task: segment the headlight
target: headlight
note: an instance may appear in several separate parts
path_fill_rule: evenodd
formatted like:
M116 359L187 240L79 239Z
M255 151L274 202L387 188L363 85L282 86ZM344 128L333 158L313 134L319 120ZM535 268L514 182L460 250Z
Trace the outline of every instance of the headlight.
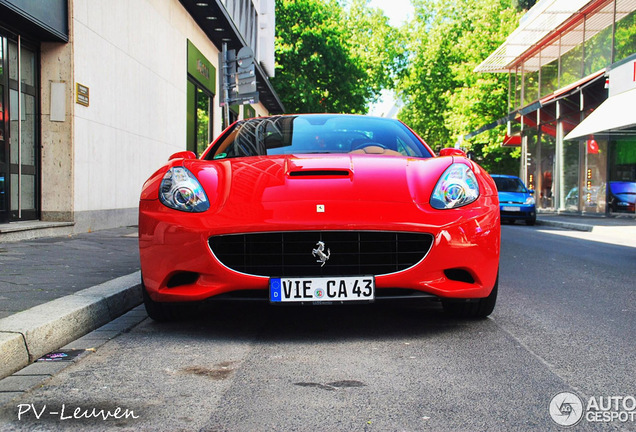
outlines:
M205 193L201 185L190 171L183 167L172 167L164 176L160 186L159 197L160 201L166 206L177 210L189 212L203 212L209 209L209 202Z
M450 209L460 207L474 202L479 197L479 189L477 181L473 172L469 167L463 164L455 163L445 170L438 182L431 197L431 206L437 209Z
M533 205L535 204L535 200L534 197L530 196L526 199L525 204L528 205Z

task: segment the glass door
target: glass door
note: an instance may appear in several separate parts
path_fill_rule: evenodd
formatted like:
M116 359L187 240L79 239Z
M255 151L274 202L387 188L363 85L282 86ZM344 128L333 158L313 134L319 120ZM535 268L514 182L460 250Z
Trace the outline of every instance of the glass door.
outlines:
M7 101L8 95L6 91L6 83L7 77L5 76L6 66L6 39L0 36L0 223L8 222L9 218L9 205L8 201L10 194L9 185L8 149L7 132L8 128L7 111Z
M5 44L7 57L4 62L9 67L3 73L9 76L5 80L6 86L5 93L8 92L8 116L5 108L5 118L9 117L8 134L5 134L5 141L8 141L7 174L4 181L6 190L7 176L9 185L8 189L9 193L5 193L5 202L8 198L9 219L13 221L36 219L39 217L39 155L38 148L39 136L37 116L38 111L37 88L37 58L36 51L24 45L18 36L17 40L8 40Z

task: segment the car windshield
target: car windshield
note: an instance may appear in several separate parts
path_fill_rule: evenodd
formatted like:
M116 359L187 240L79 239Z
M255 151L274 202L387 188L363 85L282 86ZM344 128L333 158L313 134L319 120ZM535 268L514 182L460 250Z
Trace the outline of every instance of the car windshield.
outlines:
M528 191L519 178L499 177L494 177L493 179L499 192L509 192L524 193Z
M432 157L431 153L409 129L397 120L354 115L331 115L318 114L297 116L279 116L251 119L238 122L224 134L206 155L207 160L239 157L290 154L345 153L419 157L425 158Z

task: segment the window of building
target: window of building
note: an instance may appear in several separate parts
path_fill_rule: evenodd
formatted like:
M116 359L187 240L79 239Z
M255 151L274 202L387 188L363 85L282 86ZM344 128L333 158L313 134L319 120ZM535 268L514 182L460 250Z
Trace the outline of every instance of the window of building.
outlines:
M209 60L188 40L188 67L187 90L187 150L194 152L199 156L203 153L212 140L213 122L213 108L216 84L216 70Z
M198 156L202 154L212 140L212 129L213 121L212 105L213 97L202 88L196 87L196 99L195 103L196 109L196 117L195 121L196 139L195 148L190 150L195 152Z
M17 36L4 37L0 36L0 221L12 221L37 219L39 215L39 99L38 57L36 49Z
M540 186L540 174L539 176L540 164L538 163L539 157L538 132L536 127L529 127L523 129L523 134L527 149L526 158L527 164L525 168L526 174L525 183L528 188L537 191ZM539 196L535 192L535 197Z
M612 48L612 26L609 26L592 37L585 44L585 54L584 75L586 76L598 71L606 67L612 63L611 54Z
M617 62L635 53L636 53L636 11L632 12L616 23L614 50L614 61Z
M579 190L582 191L580 198L581 202L581 210L586 213L605 213L606 207L607 158L608 142L604 140L589 139L583 142L583 147L584 159L580 165L582 171L580 175L581 180Z
M523 75L520 67L517 67L516 72L514 75L513 83L515 91L514 92L513 105L514 109L520 108L522 105L522 99Z
M535 71L529 71L524 74L524 98L523 105L527 105L539 99L539 70Z
M8 220L8 177L6 162L7 162L8 144L5 140L5 123L6 119L5 110L5 95L4 56L4 39L0 37L0 222Z
M577 81L583 77L582 75L583 69L582 67L583 63L583 45L580 44L571 49L561 57L561 64L559 80L559 87L564 87Z
M555 132L557 125L555 121L541 126L538 153L538 158L539 168L536 175L540 175L540 186L537 203L539 208L554 208L555 204L554 199L555 158L556 138Z
M613 213L636 213L636 138L632 137L625 137L618 140L610 142L609 171L609 178L607 191L607 198L608 210Z
M558 81L558 58L545 65L541 67L541 71L540 94L542 97L552 93L559 88Z

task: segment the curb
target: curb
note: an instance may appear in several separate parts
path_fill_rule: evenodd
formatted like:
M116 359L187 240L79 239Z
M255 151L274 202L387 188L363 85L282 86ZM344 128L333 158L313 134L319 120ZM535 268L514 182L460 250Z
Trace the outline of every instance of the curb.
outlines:
M15 314L0 320L0 379L8 376L21 369L42 356L65 345L116 318L142 302L140 279L140 271L123 276Z
M563 228L573 230L587 232L592 232L594 226L592 225L561 221L545 220L537 219L536 222L537 225L550 226Z

